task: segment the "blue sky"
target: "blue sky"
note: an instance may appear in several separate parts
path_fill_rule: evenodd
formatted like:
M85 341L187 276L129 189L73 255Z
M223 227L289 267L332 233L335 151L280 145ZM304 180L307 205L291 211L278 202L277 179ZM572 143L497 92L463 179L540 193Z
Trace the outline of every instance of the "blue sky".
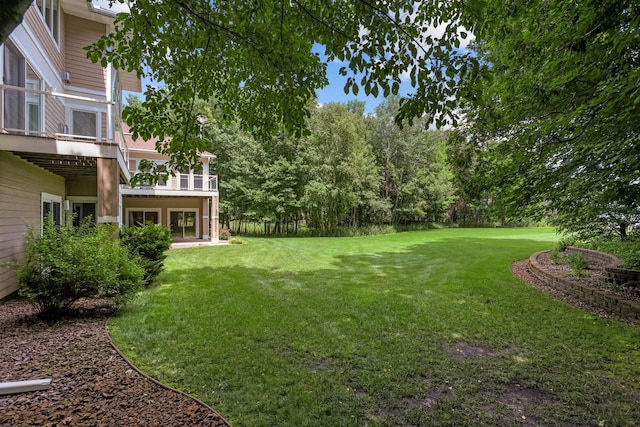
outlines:
M329 62L327 65L327 73L330 84L324 88L317 91L318 102L323 105L333 102L345 103L352 100L356 100L365 102L365 113L369 114L374 112L375 109L384 99L382 95L377 98L365 95L362 89L356 97L351 92L347 96L344 91L344 86L348 77L339 75L339 71L341 64L337 62ZM148 79L142 79L143 93L147 85L154 86L158 86L158 84L153 82ZM402 94L407 94L410 90L410 85L406 83L400 86ZM143 94L134 94L141 98Z
M378 98L371 96L367 96L362 89L357 96L350 93L348 95L344 93L344 86L348 77L339 75L339 69L343 64L336 62L328 62L327 67L327 76L329 81L329 85L317 91L318 102L323 105L332 102L339 102L344 103L353 100L361 101L365 103L365 113L369 114L374 112L375 109L384 99L381 93ZM128 11L128 5L119 3L111 4L109 0L92 0L94 6L102 8L110 9L117 12ZM430 27L424 30L425 34L441 35L447 24L443 23L436 27ZM413 89L408 81L404 81L400 87L400 95L404 96L412 92ZM147 85L158 86L158 84L152 82L147 79L143 79L143 92ZM462 48L464 49L473 36L465 40L461 40ZM459 32L465 28L459 27ZM323 50L319 46L317 50Z
M355 97L350 91L349 95L344 94L344 86L348 77L339 75L339 70L342 64L337 62L328 62L327 71L329 81L329 85L317 92L318 102L322 104L326 104L332 102L338 102L345 103L352 100L356 100L365 102L365 113L369 114L374 112L375 109L385 98L381 95L377 98L365 95L362 89ZM401 94L406 94L410 92L411 86L407 83L401 84Z

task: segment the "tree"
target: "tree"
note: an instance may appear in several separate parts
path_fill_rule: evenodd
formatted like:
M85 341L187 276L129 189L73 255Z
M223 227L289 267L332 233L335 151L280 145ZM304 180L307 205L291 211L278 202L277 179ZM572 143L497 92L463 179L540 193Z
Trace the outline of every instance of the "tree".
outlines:
M400 102L399 98L391 96L375 109L375 115L367 119L370 130L370 139L376 154L378 164L382 172L382 184L379 198L389 207L386 221L393 224L427 220L440 221L446 212L453 193L451 172L447 165L446 154L445 135L439 131L425 129L429 124L426 118L418 119L414 125L399 127L393 119L398 113Z
M629 221L638 216L640 207L640 119L640 67L640 4L633 0L535 1L530 2L490 0L475 30L477 41L476 50L483 66L484 85L466 95L473 127L472 134L477 146L490 148L502 165L492 171L497 189L510 194L507 208L512 212L530 205L536 218L552 214L561 229L571 231L599 230L614 221L618 230L625 230Z
M488 211L488 202L489 198L487 192L490 187L486 183L485 177L480 168L482 164L480 157L482 153L473 143L477 142L467 136L468 130L466 126L449 133L447 140L447 160L453 176L454 197L449 207L448 217L451 222L458 223L482 223L486 218Z
M372 149L367 140L363 117L352 111L345 104L331 103L323 107L316 109L309 123L310 135L302 141L302 154L308 172L303 201L308 225L315 230L323 232L331 230L340 225L357 226L372 213L379 189L379 175Z
M33 2L32 0L0 0L0 44L4 42L11 33L22 21L24 15Z
M183 127L181 142L174 135L171 144L163 145L175 161L180 161L180 156L193 150L198 141L188 137L198 131L193 99L213 100L225 119L238 118L243 127L262 137L271 135L283 126L288 131L301 135L316 90L327 85L326 66L329 61L344 61L341 73L348 76L345 92L388 95L398 93L402 79L407 76L415 89L414 93L403 100L398 118L410 120L426 113L440 124L454 123L456 118L453 99L473 81L475 57L465 50L456 48L469 36L466 28L479 13L481 0L453 0L445 6L437 2L415 2L407 0L394 0L382 3L363 0L336 2L264 0L260 1L138 0L131 3L131 14L120 14L116 20L114 33L105 36L88 50L89 57L96 61L137 72L164 83L169 91L149 90L145 94L148 114L130 121L134 135L166 137L167 131L166 110L178 113L173 119Z

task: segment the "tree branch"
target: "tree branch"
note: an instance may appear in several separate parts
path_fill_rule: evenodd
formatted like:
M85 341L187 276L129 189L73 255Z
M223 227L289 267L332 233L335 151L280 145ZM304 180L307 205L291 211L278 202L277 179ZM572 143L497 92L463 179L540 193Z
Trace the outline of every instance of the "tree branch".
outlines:
M4 43L4 42L13 31L22 21L24 15L32 3L32 0L0 0L0 44Z

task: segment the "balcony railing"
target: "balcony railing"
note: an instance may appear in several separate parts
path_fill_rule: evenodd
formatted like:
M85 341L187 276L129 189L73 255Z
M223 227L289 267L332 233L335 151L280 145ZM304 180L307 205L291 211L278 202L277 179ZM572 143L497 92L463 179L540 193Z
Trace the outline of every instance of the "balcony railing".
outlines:
M96 143L105 144L115 144L120 147L124 157L128 162L128 152L125 140L121 130L120 121L120 112L114 102L68 94L0 84L0 126L3 133L44 137L63 141ZM96 135L74 134L69 132L69 124L73 122L73 117L67 117L68 108L55 101L62 99L77 102L77 108L70 110L82 112L82 105L86 106L93 110L88 114L95 114L95 123L88 123L90 129L95 130ZM106 120L102 120L99 114L105 115Z
M178 173L174 176L170 176L165 180L161 180L159 183L152 185L148 182L140 182L136 184L136 186L130 188L151 189L173 190L190 191L218 191L218 180L216 175L192 174ZM132 177L138 172L134 170L129 170Z

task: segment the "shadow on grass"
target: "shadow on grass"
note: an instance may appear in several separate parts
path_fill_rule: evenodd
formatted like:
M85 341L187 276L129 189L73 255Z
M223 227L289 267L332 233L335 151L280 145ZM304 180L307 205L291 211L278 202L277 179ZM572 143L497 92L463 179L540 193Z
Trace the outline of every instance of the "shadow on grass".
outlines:
M261 268L245 266L239 248L199 248L200 264L164 271L159 284L124 309L116 321L118 341L126 348L135 348L136 358L155 375L205 399L236 425L430 425L589 424L591 419L621 426L635 420L638 399L638 332L615 322L599 320L547 297L510 275L509 263L551 245L547 242L521 239L479 238L451 238L445 240L359 253L357 246L346 248L356 253L338 254L316 263L296 261L296 251L290 253L291 264Z

